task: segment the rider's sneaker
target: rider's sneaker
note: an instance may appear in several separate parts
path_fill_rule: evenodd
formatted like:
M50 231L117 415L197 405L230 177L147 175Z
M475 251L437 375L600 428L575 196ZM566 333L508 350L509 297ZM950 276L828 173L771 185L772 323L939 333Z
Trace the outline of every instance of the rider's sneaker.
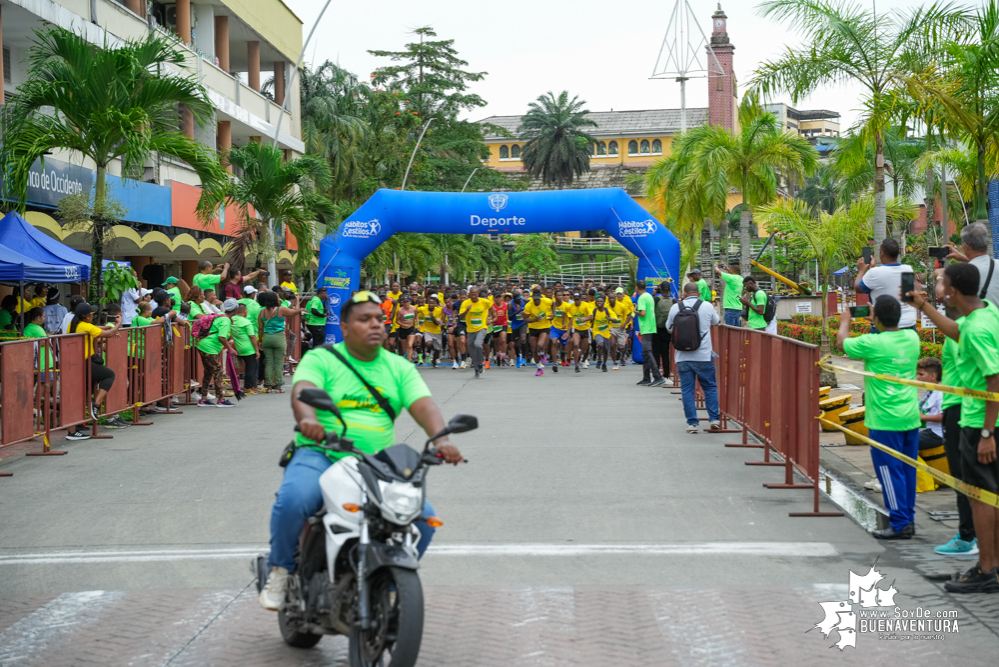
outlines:
M976 537L971 541L963 541L958 533L946 544L934 547L934 552L943 555L950 555L954 556L961 555L974 555L979 553Z
M268 577L266 585L261 591L258 599L261 606L265 609L272 611L279 611L285 599L288 580L290 575L287 569L279 567L272 570Z

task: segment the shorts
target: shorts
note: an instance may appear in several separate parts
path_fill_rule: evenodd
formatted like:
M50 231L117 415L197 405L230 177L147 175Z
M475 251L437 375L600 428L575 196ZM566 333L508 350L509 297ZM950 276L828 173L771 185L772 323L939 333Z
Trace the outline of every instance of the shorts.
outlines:
M961 473L962 481L993 493L999 492L999 457L991 463L985 464L979 462L977 452L978 446L981 436L981 427L962 427L959 447L961 458Z
M611 339L620 347L627 345L628 335L623 327L611 327Z
M609 348L610 344L610 335L606 336L602 335L599 333L594 333L594 342L596 347L600 347Z
M590 335L590 330L588 329L586 330L574 329L573 333L579 335L581 341L584 340L589 339Z
M466 324L459 324L455 326L455 327L452 333L453 336L458 337L466 337Z
M415 333L415 328L409 328L407 329L399 327L394 333L393 336L398 339L404 339L409 337Z
M436 334L427 332L423 332L423 341L429 346L432 346L435 351L442 351L443 347L442 339L443 340L442 334Z
M551 330L548 328L544 328L542 329L529 329L528 331L530 337L539 337L543 333L548 334Z
M386 334L391 337L392 335L392 325L390 324L384 324Z
M560 329L553 326L550 330L551 338L553 340L558 340L564 347L568 341L561 338L567 331Z
M505 325L494 325L491 331L491 335L497 335L506 332L508 327Z
M510 333L519 336L523 334L524 328L524 324L525 323L521 322L517 324L510 324Z

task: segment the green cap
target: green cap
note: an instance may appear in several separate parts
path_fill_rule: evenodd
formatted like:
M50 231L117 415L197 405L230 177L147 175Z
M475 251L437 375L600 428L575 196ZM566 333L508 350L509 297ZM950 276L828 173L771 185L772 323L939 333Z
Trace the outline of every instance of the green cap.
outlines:
M178 282L178 278L171 276L167 278L166 278L164 282L164 284L174 284Z

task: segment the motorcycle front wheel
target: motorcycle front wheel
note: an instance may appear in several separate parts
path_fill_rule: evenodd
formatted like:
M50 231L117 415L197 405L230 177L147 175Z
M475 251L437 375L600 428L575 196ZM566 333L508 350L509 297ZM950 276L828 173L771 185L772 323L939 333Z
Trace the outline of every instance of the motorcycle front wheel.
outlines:
M370 594L372 626L370 630L362 631L358 622L353 623L349 640L350 667L412 667L416 663L422 639L424 609L421 583L415 571L397 568L384 568L375 572L368 580Z

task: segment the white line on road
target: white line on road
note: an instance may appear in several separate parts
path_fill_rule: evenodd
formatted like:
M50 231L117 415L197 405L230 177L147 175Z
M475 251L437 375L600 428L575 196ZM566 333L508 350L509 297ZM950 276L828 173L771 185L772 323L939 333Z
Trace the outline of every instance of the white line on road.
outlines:
M824 557L836 556L838 552L832 544L823 542L706 542L702 543L641 544L552 544L530 543L502 544L441 544L430 547L430 553L436 556L484 557L489 556L548 557L619 555L656 556L718 555L725 556ZM266 545L233 548L81 551L26 553L0 555L0 565L36 565L147 562L234 559L251 558L268 550Z

